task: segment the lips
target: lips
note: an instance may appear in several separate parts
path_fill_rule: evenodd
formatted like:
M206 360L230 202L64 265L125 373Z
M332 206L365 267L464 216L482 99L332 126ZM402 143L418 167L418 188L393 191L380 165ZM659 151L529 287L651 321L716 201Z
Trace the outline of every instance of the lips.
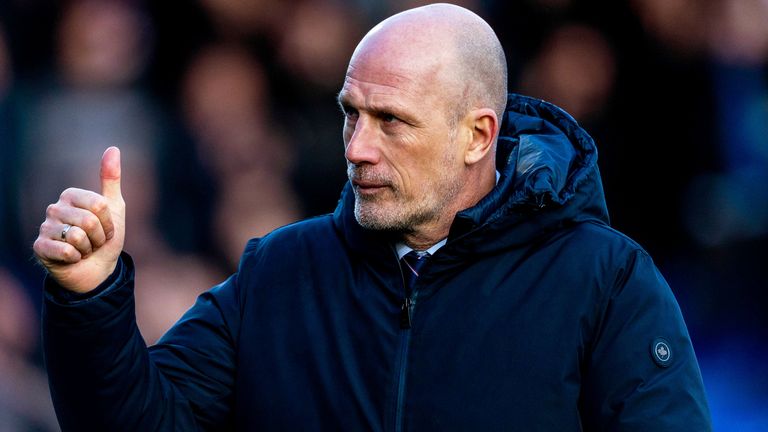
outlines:
M382 179L362 179L353 177L351 180L357 199L370 200L381 198L385 196L387 189L391 188L391 184Z
M358 198L362 198L367 197L372 198L378 196L388 187L386 184L379 182L361 181L353 180L352 183L354 187L355 193Z
M393 184L385 175L375 172L368 167L364 167L349 165L347 171L348 177L356 193L369 194L374 194L387 188L393 188Z
M352 185L359 189L377 189L389 186L385 183L372 181L356 180L352 180Z

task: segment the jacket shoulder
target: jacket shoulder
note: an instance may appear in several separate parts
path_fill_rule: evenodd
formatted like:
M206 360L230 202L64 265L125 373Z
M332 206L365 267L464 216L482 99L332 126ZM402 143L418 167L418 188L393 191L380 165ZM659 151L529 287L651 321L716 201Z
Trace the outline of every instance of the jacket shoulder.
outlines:
M253 255L277 248L281 250L289 249L293 250L300 249L312 243L323 244L338 237L334 228L331 215L323 215L295 222L279 228L269 233L263 237L250 239L247 243L241 259L241 261L246 260Z
M594 236L601 240L615 242L629 248L644 250L637 242L625 234L610 226L600 222L594 221L587 221L573 225L573 231L582 235Z
M254 238L248 241L241 257L237 272L242 278L258 269L266 269L277 270L284 267L290 267L291 262L300 262L335 253L341 246L341 239L333 223L331 215L323 215L303 220L281 227L260 238Z
M599 283L595 286L605 302L629 289L634 290L636 295L659 298L670 298L674 296L649 253L639 244L628 236L605 224L594 222L584 222L573 226L562 235L562 245L570 259L571 270L583 274L591 274ZM627 282L634 279L643 283L632 284Z
M575 243L581 249L586 252L606 252L614 256L626 256L626 254L632 255L638 253L649 257L648 252L637 242L625 234L605 224L598 222L589 221L576 224L568 231L568 237L570 241Z

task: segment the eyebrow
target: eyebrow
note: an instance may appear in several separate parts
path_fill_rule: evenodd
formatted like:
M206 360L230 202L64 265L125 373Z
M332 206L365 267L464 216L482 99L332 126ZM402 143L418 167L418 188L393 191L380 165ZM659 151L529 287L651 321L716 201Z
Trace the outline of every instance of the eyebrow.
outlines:
M361 105L357 105L353 103L348 92L341 90L338 94L336 99L339 107L344 114L350 109L361 111L365 111L373 114L379 116L387 114L395 116L406 123L413 125L411 126L421 127L422 123L414 114L404 106L396 102L385 104L370 103Z
M340 108L343 108L351 105L347 97L347 93L346 93L342 90L337 94L336 101Z
M349 98L347 93L341 91L337 96L337 103L341 109L349 108L362 109L374 113L378 113L398 114L405 115L404 110L397 104L392 105L370 104L360 107L355 106Z

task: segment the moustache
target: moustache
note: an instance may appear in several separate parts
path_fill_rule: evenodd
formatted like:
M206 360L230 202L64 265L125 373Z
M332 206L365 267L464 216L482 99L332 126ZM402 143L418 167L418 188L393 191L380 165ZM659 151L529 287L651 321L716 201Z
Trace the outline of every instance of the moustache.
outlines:
M382 173L375 172L369 166L360 166L349 164L347 168L347 175L350 182L356 182L373 183L394 188L394 183L389 177Z

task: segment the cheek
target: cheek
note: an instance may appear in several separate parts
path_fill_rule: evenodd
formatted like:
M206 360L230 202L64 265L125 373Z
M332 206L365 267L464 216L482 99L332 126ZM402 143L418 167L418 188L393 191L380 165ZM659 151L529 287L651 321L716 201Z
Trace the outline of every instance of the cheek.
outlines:
M412 132L405 132L397 135L391 135L382 150L382 159L388 165L397 177L394 181L398 182L407 194L417 198L423 197L443 178L456 170L457 153L454 145L448 143L446 138L441 133L439 139L432 136L428 133L419 134Z
M406 193L416 198L424 196L430 188L437 173L435 161L430 162L424 155L415 155L411 153L407 154L398 154L390 165L397 174L398 179Z

